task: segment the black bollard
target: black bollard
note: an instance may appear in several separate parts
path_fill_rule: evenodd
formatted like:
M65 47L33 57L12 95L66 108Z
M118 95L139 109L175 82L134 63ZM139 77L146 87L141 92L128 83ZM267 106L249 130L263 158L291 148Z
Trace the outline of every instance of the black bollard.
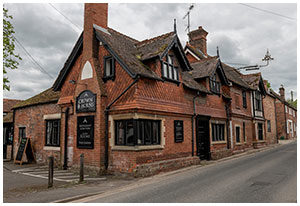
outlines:
M79 182L82 182L84 179L84 154L81 154L80 157L80 173Z
M52 187L53 185L53 172L54 160L53 156L50 156L49 159L49 165L48 180L48 188Z

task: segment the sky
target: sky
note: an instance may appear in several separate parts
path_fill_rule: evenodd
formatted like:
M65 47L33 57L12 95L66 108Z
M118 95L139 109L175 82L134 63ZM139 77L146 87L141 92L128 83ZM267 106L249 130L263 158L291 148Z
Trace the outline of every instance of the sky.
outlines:
M264 66L265 62L261 61L268 48L273 59L268 66L260 69L264 78L269 81L274 91L278 92L281 84L283 84L286 92L286 98L290 98L290 92L294 91L294 100L297 95L297 7L296 3L282 4L246 4L262 10L254 9L242 4L222 3L206 4L196 3L191 13L191 31L201 26L208 32L207 41L208 55L216 56L216 49L218 45L221 61L225 63L235 63L230 65L236 67L259 64ZM10 4L3 4L13 18L11 22L15 29L15 36L21 45L16 43L16 52L23 58L17 70L10 70L7 75L10 81L10 91L3 93L4 98L25 99L29 98L52 86L83 29L83 14L84 4ZM108 9L108 26L120 32L138 40L148 39L172 31L174 19L177 19L177 32L183 47L188 39L186 30L187 20L183 18L191 4L177 4L173 3L163 4L121 4L111 3ZM41 67L34 63L22 48L23 46ZM242 73L254 73L244 71Z

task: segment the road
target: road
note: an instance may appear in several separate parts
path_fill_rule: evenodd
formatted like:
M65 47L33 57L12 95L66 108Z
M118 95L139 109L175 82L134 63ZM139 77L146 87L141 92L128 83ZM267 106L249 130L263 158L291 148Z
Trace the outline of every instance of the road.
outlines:
M296 203L297 199L297 144L294 142L289 144L284 145L262 152L260 152L234 159L219 162L202 167L198 167L169 175L160 175L142 180L133 185L124 188L98 195L78 200L73 202L112 202L117 203L121 202L134 203L151 203L196 202L203 203L207 202L222 203L256 203L287 202L292 202Z

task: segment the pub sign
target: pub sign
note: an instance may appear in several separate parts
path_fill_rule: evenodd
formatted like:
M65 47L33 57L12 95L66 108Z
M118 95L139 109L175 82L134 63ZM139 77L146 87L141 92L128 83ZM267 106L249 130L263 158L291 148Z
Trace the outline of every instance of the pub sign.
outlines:
M76 111L77 113L82 112L95 112L96 110L96 94L94 94L90 91L88 90L84 90L86 91L81 92L79 96L76 99Z
M78 116L77 119L77 148L84 149L93 149L94 147L94 116Z

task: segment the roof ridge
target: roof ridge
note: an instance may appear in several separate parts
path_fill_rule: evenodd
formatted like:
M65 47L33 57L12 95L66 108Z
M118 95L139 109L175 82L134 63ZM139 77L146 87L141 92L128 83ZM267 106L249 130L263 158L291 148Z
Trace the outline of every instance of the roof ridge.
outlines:
M166 33L152 38L143 40L139 42L136 43L136 46L139 47L145 46L147 44L152 43L152 42L162 38L166 38L165 37L170 35L171 34L175 34L174 31L172 31L167 33Z
M129 40L135 42L133 43L138 43L139 41L122 33L119 32L109 27L107 28L109 29L121 36L122 36L128 39Z

